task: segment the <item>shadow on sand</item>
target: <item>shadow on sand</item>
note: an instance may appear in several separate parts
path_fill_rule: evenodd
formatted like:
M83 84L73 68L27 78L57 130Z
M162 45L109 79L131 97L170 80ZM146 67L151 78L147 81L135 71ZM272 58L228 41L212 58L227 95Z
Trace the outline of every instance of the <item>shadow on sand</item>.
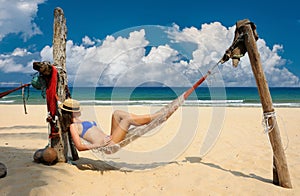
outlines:
M199 157L185 157L185 160L177 162L178 161L166 162L155 163L147 164L136 164L120 163L120 165L124 166L125 169L112 166L116 164L111 161L107 162L108 161L95 160L87 158L81 158L78 160L71 163L76 166L78 169L83 170L92 170L99 171L102 173L105 171L113 170L117 170L125 172L130 172L135 170L144 170L156 168L162 166L169 164L175 163L176 164L187 162L195 164L202 164L206 166L221 170L227 172L228 172L235 176L240 177L255 179L262 182L269 183L273 183L272 179L267 179L252 173L248 174L238 171L236 171L224 168L221 166L213 163L203 162L201 158ZM128 170L126 168L132 168Z
M166 165L167 164L175 163L177 164L179 163L175 161L169 162L157 162L146 164L139 163L137 164L121 162L107 161L97 160L86 158L80 158L80 159L76 161L72 161L71 163L81 170L92 170L99 171L102 173L106 171L113 170L118 170L124 172L131 172L135 170L140 170L138 171L151 169Z
M30 195L30 192L35 188L45 186L48 184L47 181L49 178L44 172L45 169L60 170L57 166L53 167L41 164L38 164L33 161L33 155L36 149L25 149L6 146L7 147L0 147L0 161L6 165L7 169L7 175L3 178L1 178L0 183L0 195L5 195L9 196L16 195ZM22 176L23 172L27 176L31 177L25 180L26 183L24 183L24 178ZM6 151L8 153L2 153Z
M240 177L249 178L258 180L262 182L268 183L272 183L274 182L270 179L267 179L252 173L248 174L245 174L239 171L229 170L231 169L226 169L222 167L219 165L213 163L203 162L201 158L199 157L186 157L186 160L182 161L184 162L195 163L199 163L213 168L218 169L223 171L228 172L235 176Z

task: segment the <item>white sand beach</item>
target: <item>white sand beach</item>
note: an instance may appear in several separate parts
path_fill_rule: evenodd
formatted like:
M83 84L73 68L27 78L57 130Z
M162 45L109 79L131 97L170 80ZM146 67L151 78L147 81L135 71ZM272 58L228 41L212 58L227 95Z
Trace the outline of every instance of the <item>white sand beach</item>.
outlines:
M27 105L28 114L24 114L23 105L0 105L1 116L0 121L0 161L6 165L8 172L6 178L0 178L0 195L99 195L237 195L300 195L300 189L300 123L299 119L300 113L300 108L275 108L278 123L285 151L293 188L288 189L277 186L272 183L272 151L268 136L264 132L262 124L262 108L228 107L222 110L211 107L181 107L162 127L146 136L137 140L125 148L132 152L144 153L156 156L155 151L163 151L164 146L171 144L172 138L179 142L169 148L169 153L179 151L168 161L151 161L136 163L128 163L121 159L114 158L130 168L136 164L138 169L129 170L121 168L115 168L89 151L79 152L80 159L73 164L65 163L59 163L49 166L33 162L33 155L36 150L45 147L48 143L48 130L46 122L46 105ZM110 128L111 112L116 108L109 106L96 106L95 111L98 123L108 132ZM200 149L208 130L219 132L218 127L222 127L217 141L213 147L204 157L200 157ZM156 109L143 106L129 106L128 110L137 113L144 113ZM211 119L220 118L216 122Z

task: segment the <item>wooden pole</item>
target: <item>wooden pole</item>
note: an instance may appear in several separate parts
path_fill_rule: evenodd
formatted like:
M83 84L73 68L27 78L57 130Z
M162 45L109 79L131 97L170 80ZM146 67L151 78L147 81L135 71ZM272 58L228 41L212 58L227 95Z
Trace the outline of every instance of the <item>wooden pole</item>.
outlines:
M245 37L244 41L250 60L253 72L255 77L262 106L264 114L275 111L273 107L272 101L268 86L262 67L259 53L257 48L256 41L254 35L253 30L250 24L245 24L247 25L242 26L240 30L244 33ZM292 188L292 186L289 173L286 159L283 147L281 140L280 133L277 122L275 117L270 117L272 118L268 118L268 123L271 128L268 132L273 152L273 183L281 186L287 188Z
M62 8L55 8L54 13L54 24L53 29L54 27L53 42L53 56L54 66L56 66L58 73L57 95L60 101L65 101L65 88L67 81L67 77L65 72L66 68L66 32L67 34L66 22ZM51 146L56 149L58 156L58 162L67 162L67 136L62 130L60 120L58 126L58 132L60 137L55 137L51 138Z
M53 57L54 65L57 68L58 72L57 95L59 100L62 102L71 95L69 95L66 67L66 45L67 33L66 20L64 16L63 10L57 6L54 11L54 24L53 29L54 27L53 42ZM74 146L71 136L67 130L62 130L62 127L67 127L63 118L61 114L59 114L58 132L60 137L51 139L51 146L55 148L57 152L58 156L58 162L66 162L68 159L68 153L70 149L73 160L78 160L79 158L76 148Z

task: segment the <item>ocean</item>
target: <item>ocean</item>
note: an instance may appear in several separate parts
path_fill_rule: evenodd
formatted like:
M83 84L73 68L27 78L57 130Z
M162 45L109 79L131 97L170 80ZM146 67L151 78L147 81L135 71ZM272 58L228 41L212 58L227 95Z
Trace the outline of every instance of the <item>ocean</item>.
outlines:
M156 105L158 106L167 104L180 95L185 92L188 88L184 87L138 87L134 88L128 87L93 87L95 88L87 87L77 87L75 88L70 88L72 98L79 100L81 104L92 105ZM184 106L218 106L241 107L259 107L261 106L258 92L256 87L233 87L219 88L215 87L211 88L205 87L200 87L195 90L195 92L185 101ZM270 91L272 98L274 107L300 107L300 88L291 88L271 87ZM24 90L25 99L27 104L46 104L46 100L42 97L42 92L31 87ZM22 90L18 90L0 99L0 104L23 104ZM14 87L0 87L0 93L11 89Z

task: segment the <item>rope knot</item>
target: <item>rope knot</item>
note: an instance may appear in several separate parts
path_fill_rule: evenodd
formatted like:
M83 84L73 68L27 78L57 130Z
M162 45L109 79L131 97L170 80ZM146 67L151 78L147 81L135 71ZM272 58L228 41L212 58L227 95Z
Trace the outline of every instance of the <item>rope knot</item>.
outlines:
M269 120L271 118L276 119L276 115L275 111L271 112L264 112L263 115L262 125L263 125L265 132L266 133L270 133L274 128L276 124L276 121L270 125Z

